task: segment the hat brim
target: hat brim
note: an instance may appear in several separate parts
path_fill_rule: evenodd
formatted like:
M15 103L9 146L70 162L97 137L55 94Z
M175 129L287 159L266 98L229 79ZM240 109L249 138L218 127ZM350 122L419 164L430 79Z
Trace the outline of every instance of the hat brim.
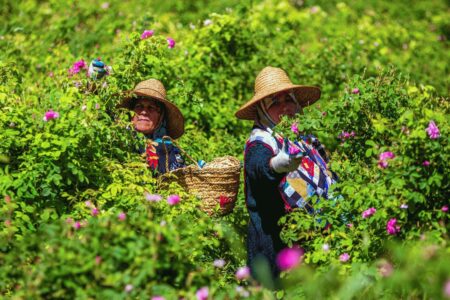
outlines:
M173 138L176 139L183 135L184 131L184 118L179 108L167 99L161 96L155 95L156 90L145 88L147 89L141 89L138 91L126 91L127 96L123 97L121 102L116 107L121 108L131 109L132 100L137 96L147 97L155 100L163 104L165 108L167 115L166 119L167 121L167 127L168 135ZM145 90L151 91L151 93L146 93Z
M245 120L255 120L257 116L257 104L262 100L267 97L271 96L280 92L286 91L292 89L295 94L297 100L302 107L308 106L316 102L320 98L321 92L319 88L314 86L308 86L296 85L288 84L290 85L279 86L276 90L266 91L254 95L249 101L239 108L239 110L234 114L237 118Z

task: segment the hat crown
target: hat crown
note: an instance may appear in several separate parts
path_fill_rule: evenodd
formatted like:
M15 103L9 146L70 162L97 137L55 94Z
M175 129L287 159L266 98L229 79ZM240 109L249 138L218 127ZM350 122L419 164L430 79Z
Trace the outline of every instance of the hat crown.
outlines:
M159 80L155 79L148 79L137 84L134 90L136 92L149 89L154 91L158 93L161 97L166 98L166 91L164 86Z
M264 68L257 76L255 81L255 85L254 89L255 95L259 94L264 93L269 90L276 90L280 88L280 86L293 85L290 79L286 73L283 69L269 66Z

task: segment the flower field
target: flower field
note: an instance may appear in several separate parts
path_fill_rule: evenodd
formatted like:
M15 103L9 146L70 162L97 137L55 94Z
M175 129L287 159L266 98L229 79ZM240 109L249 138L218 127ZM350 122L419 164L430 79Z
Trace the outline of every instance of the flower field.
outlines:
M6 1L1 4L0 50L0 296L6 299L429 299L450 299L449 201L450 197L449 93L450 83L450 8L445 0L405 1L264 0L132 1ZM317 215L297 208L280 219L282 240L289 245L277 258L283 289L273 290L274 284L261 266L261 282L254 281L246 264L247 214L242 181L233 213L223 216L219 214L221 204L228 205L229 198L219 197L216 215L210 216L200 209L201 201L175 183L163 184L160 178L154 178L136 149L146 141L130 129L129 112L116 108L120 94L145 79L156 78L164 82L169 98L181 109L186 121L185 133L178 142L194 159L207 161L230 154L242 161L244 145L253 123L238 120L233 113L253 96L255 76L265 65L284 68L295 83L321 87L322 98L293 120L284 119L274 130L288 137L301 132L316 135L331 155L331 167L340 179L332 188L333 200L311 199ZM93 59L106 63L105 74L97 78L88 66Z

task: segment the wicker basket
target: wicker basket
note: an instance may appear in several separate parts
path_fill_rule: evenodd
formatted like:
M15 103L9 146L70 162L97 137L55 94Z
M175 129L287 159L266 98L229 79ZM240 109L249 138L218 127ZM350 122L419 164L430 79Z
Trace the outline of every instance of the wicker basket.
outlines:
M164 174L164 179L171 181L175 181L192 194L202 200L201 209L212 216L216 211L216 207L220 206L219 214L224 215L229 213L233 210L237 197L240 181L240 177L241 163L237 158L230 156L219 157L208 163L203 168L199 168L195 161L177 145L184 154L189 158L194 161L194 164Z

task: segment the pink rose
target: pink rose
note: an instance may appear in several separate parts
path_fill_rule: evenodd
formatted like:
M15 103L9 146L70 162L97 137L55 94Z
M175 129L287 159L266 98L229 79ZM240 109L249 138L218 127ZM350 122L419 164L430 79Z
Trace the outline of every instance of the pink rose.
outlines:
M58 118L59 117L59 113L54 111L51 108L50 110L46 112L43 118L43 120L47 122L47 121Z
M154 32L154 30L144 30L144 31L141 35L141 39L143 40L148 38L152 36L153 36Z
M280 251L277 256L276 261L277 265L279 266L280 270L287 270L291 269L295 267L301 262L304 252L302 249L297 246L297 247L290 248L286 248Z
M250 268L247 266L243 266L238 269L235 274L237 280L243 280L249 277L250 275Z
M160 195L156 194L151 194L147 192L145 192L144 195L146 200L150 202L157 202L163 199L162 198Z
M384 152L380 154L379 159L381 160L392 159L396 156L392 153L394 152L386 151L388 152Z
M376 209L372 207L373 208L370 208L366 210L362 213L362 218L367 218L373 215L376 211Z
M214 267L219 268L223 268L225 265L226 264L225 260L221 259L215 259L213 263Z
M450 279L448 280L447 280L444 286L443 291L444 295L448 298L450 298Z
M387 168L388 164L387 160L395 158L395 154L394 156L393 152L387 151L382 153L379 156L378 166L381 168Z
M431 139L435 139L439 138L440 134L439 129L437 126L434 121L430 121L428 126L426 130L430 138Z
M352 90L352 94L359 94L360 92L361 91L357 88L353 88Z
M133 285L129 284L127 284L124 289L126 293L127 292L128 293L132 291L133 289Z
M124 221L126 218L126 214L124 212L120 212L118 215L118 220L120 221Z
M400 226L396 225L397 221L395 218L391 218L387 223L386 228L387 233L391 235L396 235L400 230Z
M291 128L291 130L294 134L298 135L299 133L299 131L298 126L296 122L292 123Z
M95 208L92 208L91 212L92 216L97 216L99 213L99 209L94 207Z
M168 39L167 37L168 47L170 49L174 48L174 47L176 43L175 42L175 40L173 40L173 39L169 37Z
M378 266L378 272L379 272L381 276L385 277L389 277L392 273L393 272L393 268L392 264L387 261L382 261Z
M82 227L80 222L78 221L76 221L73 225L74 229L78 230L79 229Z
M170 195L169 197L168 195L167 201L169 205L175 205L179 203L180 201L181 200L179 195Z
M448 205L444 205L441 209L442 212L448 212L448 208L449 210Z
M209 295L209 292L208 287L203 287L198 290L197 290L196 294L197 300L207 300Z
M348 253L344 253L339 256L339 260L342 262L346 262L349 261L350 257L350 255Z
M426 167L430 165L430 162L427 160L426 160L421 164Z
M73 75L78 73L83 69L87 69L87 65L85 61L82 58L81 60L74 63L72 67L72 68L69 69L69 74Z

